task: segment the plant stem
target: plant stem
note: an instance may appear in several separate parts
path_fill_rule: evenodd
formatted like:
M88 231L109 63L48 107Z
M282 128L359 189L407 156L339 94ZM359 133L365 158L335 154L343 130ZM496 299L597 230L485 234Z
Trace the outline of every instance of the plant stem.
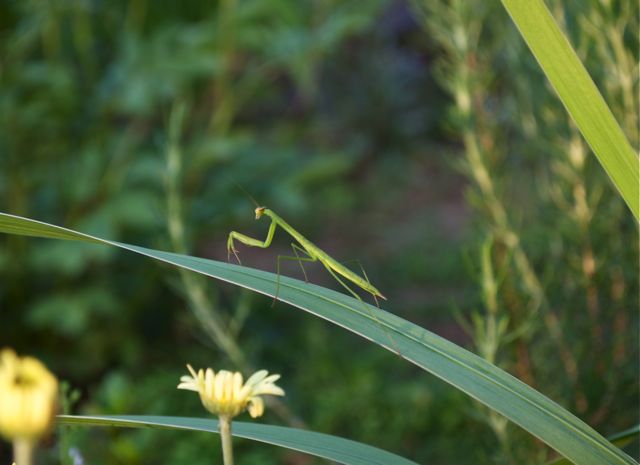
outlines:
M206 289L206 282L199 276L195 276L192 272L180 269L180 275L190 309L208 337L219 349L225 353L234 364L246 371L252 372L256 371L249 363L235 336L239 328L231 329L225 321L225 317L215 298L215 294ZM167 149L165 182L167 205L167 227L174 252L187 254L189 250L185 236L185 229L183 217L183 204L181 191L182 167L182 153L180 144L181 130L186 110L183 104L176 103L169 122L169 141ZM277 414L295 427L302 428L306 426L303 421L296 417L283 402L276 398L268 399L268 406Z
M30 439L20 438L16 438L13 442L13 447L14 461L16 465L32 465L32 460L34 445L33 441Z
M223 461L224 465L233 465L234 461L233 460L232 437L231 432L231 420L228 416L221 415L219 418L219 427L222 444L223 454Z

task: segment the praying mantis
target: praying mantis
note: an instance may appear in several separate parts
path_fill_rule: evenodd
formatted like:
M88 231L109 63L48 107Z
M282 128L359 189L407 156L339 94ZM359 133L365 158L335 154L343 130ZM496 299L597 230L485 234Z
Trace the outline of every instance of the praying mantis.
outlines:
M343 281L349 281L372 295L378 306L378 298L387 299L370 281L362 267L364 278L360 276L333 258L310 241L273 211L263 206L256 206L255 211L255 219L259 220L263 216L270 217L271 223L266 238L264 242L235 231L230 232L227 243L228 258L229 260L232 252L239 264L241 263L238 253L234 246L234 239L248 246L264 248L268 248L272 241L277 227L279 226L298 242L290 243L295 256L278 255L277 260L277 285L273 303L277 300L279 290L280 260L297 260L307 281L308 281L302 262L321 262L327 270L349 293L362 302L361 297ZM396 352L400 355L392 338L376 317L368 310L371 315L386 332ZM301 257L298 252L304 253L306 257Z

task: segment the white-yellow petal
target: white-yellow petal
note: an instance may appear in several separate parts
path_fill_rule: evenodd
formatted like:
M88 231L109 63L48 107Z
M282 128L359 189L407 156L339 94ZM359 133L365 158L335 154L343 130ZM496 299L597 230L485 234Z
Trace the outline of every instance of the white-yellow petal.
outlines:
M274 375L267 377L268 373L266 370L260 370L250 377L245 384L241 396L249 397L256 394L256 392L260 385L265 382L265 380L275 376L279 378L280 375Z
M216 395L216 388L215 383L216 377L213 370L207 367L204 377L204 390L205 390L204 394L209 398L213 399Z
M253 397L248 404L248 409L249 413L252 418L256 418L262 416L264 409L264 400L260 397Z
M215 378L214 383L215 387L214 390L215 392L212 397L218 401L224 401L225 397L224 398L225 392L225 384L228 372L226 370L218 371L218 375Z
M190 364L187 364L187 367L191 375L194 380L198 378L198 374L195 371Z
M253 395L273 395L284 396L285 394L283 389L275 385L267 385L263 386L259 386L255 391L254 389Z
M193 377L185 376L181 377L179 388L198 392L203 406L211 413L231 418L246 410L254 417L262 415L264 408L264 400L258 396L259 394L274 395L284 395L284 391L274 383L281 375L269 375L266 370L261 370L252 375L243 385L243 376L238 372L231 372L223 369L216 373L210 368L204 370L200 369L196 374L190 365L187 365Z
M268 376L268 371L266 370L259 370L259 371L255 373L250 377L249 378L245 384L245 386L252 386L258 383Z
M182 382L176 387L179 389L188 390L196 392L200 391L197 385L196 385L192 382Z
M236 399L240 399L240 395L243 385L243 379L242 375L238 372L235 372L233 375L232 398Z

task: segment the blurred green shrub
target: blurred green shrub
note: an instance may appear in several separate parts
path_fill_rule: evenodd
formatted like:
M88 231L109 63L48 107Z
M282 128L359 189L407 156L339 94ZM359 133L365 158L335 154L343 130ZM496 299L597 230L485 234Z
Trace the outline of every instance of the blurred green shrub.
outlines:
M409 4L399 1L150 1L31 0L0 3L0 209L118 240L169 249L176 247L167 230L167 149L176 144L182 165L176 184L186 252L225 260L224 240L229 230L254 228L251 204L233 184L235 179L263 203L274 206L335 257L362 258L373 281L390 292L390 308L459 343L471 341L452 320L453 307L467 314L478 308L471 333L479 351L489 357L570 408L606 434L637 423L637 337L626 329L637 326L637 229L571 124L498 3L444 1ZM200 407L176 394L174 386L186 362L209 366L231 364L197 317L185 282L164 268L96 246L4 237L0 239L0 342L37 355L84 393L79 405L82 412L199 415ZM220 285L197 283L207 300L205 314L221 316L249 363L266 363L286 378L290 412L273 421L303 420L312 428L375 444L419 461L494 463L533 460L547 455L532 439L489 414L470 409L468 400L437 380L422 375L342 332L264 299L233 294ZM636 149L638 144L637 80L637 5L615 2L552 3ZM141 431L76 430L69 440L90 463L202 463L218 444L209 437ZM302 459L243 443L237 454L246 463L302 463ZM263 253L252 251L247 263L273 269L278 248ZM491 340L477 328L497 323L508 320L508 331ZM181 105L186 111L176 138L171 139L171 118ZM490 267L481 268L477 248L491 243ZM482 284L492 269L497 288L492 302ZM313 281L332 285L324 274L311 270ZM465 252L474 264L469 274L462 259ZM547 324L555 327L561 337L550 337ZM343 356L357 353L357 363Z
M464 142L465 156L460 166L470 181L469 202L476 207L477 243L483 244L482 267L476 267L483 293L482 312L474 312L470 330L482 355L514 372L520 378L576 412L595 427L611 434L637 422L637 399L628 387L637 382L638 333L627 329L638 325L638 291L637 269L638 255L637 225L572 123L500 6L451 0L442 2L420 2L417 6L427 30L436 38L443 53L436 65L436 75L454 99L450 130ZM633 145L638 149L637 104L630 96L638 93L638 6L623 2L587 2L572 4L550 2L555 17L561 21ZM540 462L546 459L541 447L489 411L485 414L501 445L503 460L523 462L537 455Z

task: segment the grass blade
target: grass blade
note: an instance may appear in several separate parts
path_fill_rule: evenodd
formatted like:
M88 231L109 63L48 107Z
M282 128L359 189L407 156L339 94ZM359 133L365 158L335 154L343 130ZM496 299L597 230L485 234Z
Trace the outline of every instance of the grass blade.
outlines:
M338 437L320 433L292 428L261 424L233 421L233 436L284 447L347 465L417 465L416 463L386 451L368 445ZM218 421L213 419L179 417L126 415L114 416L83 416L61 415L56 418L60 424L71 426L90 426L173 429L218 433Z
M637 441L640 436L640 425L636 425L636 426L620 432L608 437L608 440L612 442L616 447L622 448L628 445L633 441ZM570 465L572 462L565 458L560 458L546 463L546 465Z
M591 465L636 463L632 458L614 446L589 426L554 402L509 374L472 353L418 326L389 313L364 303L349 296L318 286L282 276L280 280L279 299L301 309L337 324L390 350L398 349L405 359L440 378L513 421L577 464ZM272 297L276 287L276 274L221 262L145 248L106 240L74 231L21 217L0 213L0 232L96 242L115 246L171 264L244 287ZM390 346L388 334L393 336L395 347Z
M560 29L542 0L502 0L503 4L570 115L637 220L640 219L640 181L638 156L634 151L603 98L566 37Z

